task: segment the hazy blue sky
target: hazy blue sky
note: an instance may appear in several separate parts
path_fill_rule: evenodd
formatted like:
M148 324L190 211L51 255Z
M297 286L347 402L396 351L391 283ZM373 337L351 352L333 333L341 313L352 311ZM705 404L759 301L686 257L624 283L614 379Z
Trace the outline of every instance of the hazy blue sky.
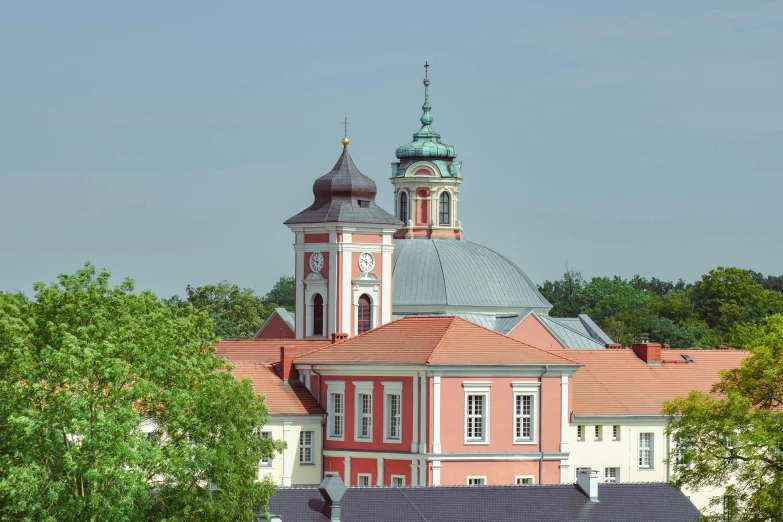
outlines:
M33 282L76 270L87 259L164 296L184 293L185 286L228 280L264 293L279 276L293 273L293 235L281 222L312 203L311 182L330 169L341 152L342 116L349 114L352 158L379 185L378 203L391 211L390 166L397 146L408 141L419 126L424 60L430 61L433 126L463 159L460 213L467 239L492 247L517 263L537 282L561 276L566 264L587 276L620 274L692 279L720 264L783 274L783 2L661 1L650 2L283 2L104 2L1 2L0 13L0 290L30 290Z

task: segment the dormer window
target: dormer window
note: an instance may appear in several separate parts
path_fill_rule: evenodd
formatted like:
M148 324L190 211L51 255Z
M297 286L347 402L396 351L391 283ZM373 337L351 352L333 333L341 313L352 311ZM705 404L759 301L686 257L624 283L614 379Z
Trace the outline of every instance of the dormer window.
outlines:
M368 200L363 200L359 199L358 202L360 208L369 208L370 204L370 201Z

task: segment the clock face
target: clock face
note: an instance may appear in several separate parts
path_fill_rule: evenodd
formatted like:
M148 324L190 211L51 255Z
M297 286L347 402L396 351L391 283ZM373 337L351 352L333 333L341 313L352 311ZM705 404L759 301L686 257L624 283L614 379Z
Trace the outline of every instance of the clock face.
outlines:
M369 253L362 253L359 257L358 264L360 269L364 272L368 272L372 270L374 266L374 260L373 256Z
M310 255L310 267L313 272L319 272L323 267L324 263L324 259L322 253L317 252Z

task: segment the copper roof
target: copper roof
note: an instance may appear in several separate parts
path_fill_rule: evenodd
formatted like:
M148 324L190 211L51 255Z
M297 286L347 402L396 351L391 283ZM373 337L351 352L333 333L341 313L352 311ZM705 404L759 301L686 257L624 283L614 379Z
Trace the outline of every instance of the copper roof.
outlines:
M669 401L679 396L686 395L693 389L707 393L719 378L719 370L735 368L750 352L737 350L720 351L708 350L662 350L662 365L651 367L631 350L589 350L571 349L553 351L570 358L583 365L572 377L573 394L572 411L578 415L652 415L661 414L664 401ZM682 355L688 355L694 362L689 364Z
M408 316L337 344L317 349L296 359L296 363L373 364L396 364L405 365L418 364L441 365L447 364L494 365L517 364L576 364L566 355L556 355L513 339L456 316Z
M232 373L238 379L248 376L252 379L255 393L264 395L268 409L270 414L285 415L314 415L325 414L324 410L306 387L298 381L292 380L286 383L277 375L271 364L266 364L254 362L231 362L234 366Z

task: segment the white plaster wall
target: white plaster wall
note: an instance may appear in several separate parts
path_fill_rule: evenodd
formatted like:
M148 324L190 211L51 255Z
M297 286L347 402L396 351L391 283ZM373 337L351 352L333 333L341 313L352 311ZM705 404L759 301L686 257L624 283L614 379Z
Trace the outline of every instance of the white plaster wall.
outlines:
M321 416L287 418L283 416L273 416L271 421L261 431L270 431L274 440L283 440L287 443L287 447L282 454L273 454L272 467L259 467L259 480L266 475L271 475L273 481L278 485L308 485L319 484L322 479L322 435ZM298 460L299 450L299 438L301 430L314 430L313 451L314 465L300 465Z

